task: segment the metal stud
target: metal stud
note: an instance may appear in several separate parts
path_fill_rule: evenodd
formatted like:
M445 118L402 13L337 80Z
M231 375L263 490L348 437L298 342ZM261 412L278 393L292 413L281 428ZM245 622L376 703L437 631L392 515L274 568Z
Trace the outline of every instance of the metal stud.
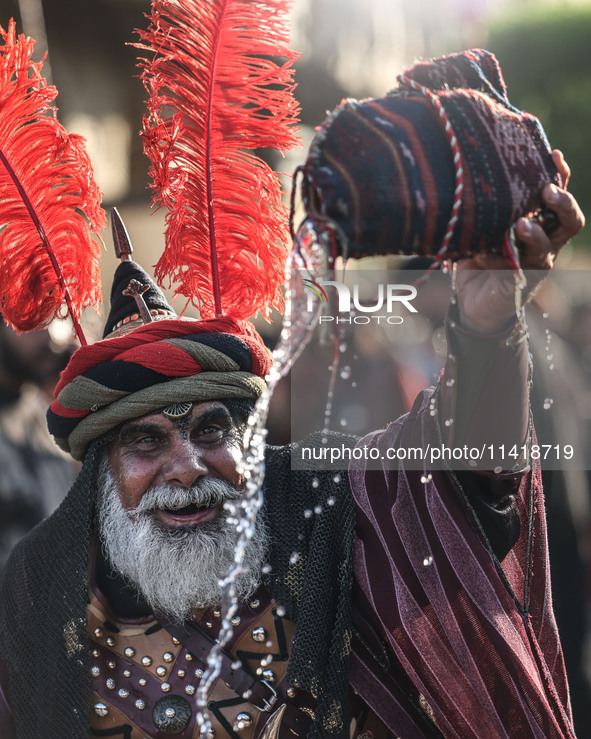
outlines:
M96 703L93 707L96 714L98 716L102 718L108 715L108 709L106 705L102 703Z
M158 736L163 735L177 735L182 733L189 726L192 716L192 709L190 704L184 697L177 695L163 696L155 703L152 713L152 718L154 725L158 731Z
M116 665L115 661L111 660L110 659L107 663L108 668L111 669L115 669Z
M160 687L162 692L168 692L171 690L171 686L170 683L166 682L163 682Z
M129 658L132 658L135 654L135 649L131 647L127 647L124 652L125 656Z
M190 684L185 687L185 691L187 695L193 696L196 692L196 687Z
M290 698L294 698L296 696L296 692L295 689L291 688L288 688L286 692L288 697Z
M115 687L115 683L114 679L110 678L109 677L106 681L106 686L109 690L113 690Z
M147 680L144 678L140 678L138 681L138 682L141 687L145 687L147 684Z
M167 668L161 665L156 668L156 674L160 677L164 677L167 673Z
M255 609L259 607L260 605L260 600L256 599L250 602L250 607L253 609Z
M152 658L148 656L144 656L141 660L142 665L146 667L150 666L152 663Z
M91 651L93 652L91 653L94 658L98 658L100 655L100 651L95 649L95 650Z
M129 696L129 692L127 689L123 688L121 688L118 692L119 697L123 698L127 698Z
M100 668L97 666L92 666L91 669L91 675L94 677L98 677L100 674Z
M130 678L132 673L131 672L131 671L126 669L123 673L123 676L127 678Z
M185 670L181 668L177 672L178 677L183 678L186 676L186 670Z
M204 674L204 670L200 668L197 668L195 671L195 677L199 678L200 679L202 678Z
M187 654L185 656L186 661L192 661L193 659L193 655L191 653L187 652Z
M251 726L253 722L252 716L246 712L241 712L237 715L233 726L233 730L236 731L247 728Z
M251 633L252 638L255 642L260 643L264 642L267 637L267 632L265 628L260 626L253 629Z
M221 617L221 611L216 609L216 610L213 611L213 615L216 619L217 618Z
M180 645L180 641L175 637L172 637L172 641L173 645L177 646Z
M139 710L143 710L146 706L146 704L144 700L142 699L137 699L135 702L135 707Z
M205 625L206 625L206 627L210 629L213 628L213 623L211 621L207 621Z
M231 618L231 624L235 626L237 626L241 623L241 619L240 616L235 616Z
M115 645L115 638L111 636L108 636L106 640L107 645L112 647L113 646Z
M174 658L174 655L170 652L165 652L163 656L164 661L168 663L172 662Z
M103 632L102 629L96 627L93 633L95 638L100 638L103 636Z
M262 676L265 681L272 684L276 681L276 675L273 670L269 669L267 669L262 672Z

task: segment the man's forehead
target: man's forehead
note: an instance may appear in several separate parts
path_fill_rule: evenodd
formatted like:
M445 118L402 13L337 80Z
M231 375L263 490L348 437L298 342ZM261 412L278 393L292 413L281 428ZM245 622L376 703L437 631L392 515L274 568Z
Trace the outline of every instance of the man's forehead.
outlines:
M195 423L204 417L210 417L214 414L231 418L229 411L221 401L205 401L201 402L192 403L190 410L182 416L191 423ZM133 424L146 423L162 425L166 426L173 425L177 419L171 418L170 414L166 412L169 406L165 409L147 414L143 416L135 418L123 424L121 430ZM182 402L177 405L182 405Z

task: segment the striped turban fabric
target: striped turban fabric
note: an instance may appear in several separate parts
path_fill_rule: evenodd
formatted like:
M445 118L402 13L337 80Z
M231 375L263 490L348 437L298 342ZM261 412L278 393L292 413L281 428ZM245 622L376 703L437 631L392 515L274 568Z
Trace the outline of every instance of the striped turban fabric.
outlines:
M81 460L89 443L126 421L160 410L171 404L186 401L201 402L214 399L239 398L257 399L265 387L264 378L271 366L271 357L261 338L249 322L222 318L201 321L161 320L142 326L123 336L107 339L81 348L73 355L56 388L55 398L48 412L48 427L58 445L76 459Z
M399 77L399 87L380 98L344 101L322 124L310 147L308 158L293 186L300 191L307 217L307 228L327 235L339 255L356 258L387 254L426 255L450 258L466 257L476 252L497 250L505 241L507 231L516 220L542 207L541 191L548 182L561 183L544 130L537 118L510 105L500 67L493 53L476 49L417 64Z

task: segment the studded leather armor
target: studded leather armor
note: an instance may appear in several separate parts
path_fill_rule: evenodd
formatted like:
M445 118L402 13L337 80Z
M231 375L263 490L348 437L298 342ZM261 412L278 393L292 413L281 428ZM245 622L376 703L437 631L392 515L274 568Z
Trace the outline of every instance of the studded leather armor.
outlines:
M98 592L91 592L88 608L88 631L91 642L92 703L91 708L91 736L106 736L124 739L143 739L175 736L181 739L195 739L201 735L197 719L197 691L206 668L205 660L195 655L153 617L133 621L115 618ZM288 720L279 722L279 732L270 736L293 739L306 736L314 716L314 700L310 695L287 682L286 676L295 625L285 617L262 587L254 596L242 605L233 621L234 635L225 650L269 686L270 696L277 696L264 705L258 706L239 695L221 678L217 679L209 695L208 709L213 736L252 739L262 736L266 725L275 717L291 714ZM350 737L389 737L388 732L353 694L354 717ZM214 640L218 636L221 625L221 612L209 609L199 613L196 619L198 627Z

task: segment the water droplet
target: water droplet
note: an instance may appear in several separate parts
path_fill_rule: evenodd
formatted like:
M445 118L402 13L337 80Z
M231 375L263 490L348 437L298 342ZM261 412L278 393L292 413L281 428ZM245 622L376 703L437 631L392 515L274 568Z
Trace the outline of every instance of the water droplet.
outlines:
M346 419L341 419L340 421L340 425L341 427L345 427L349 424L348 423Z
M546 319L549 317L549 313L547 312L543 312L542 316L545 320Z
M423 560L423 565L425 566L429 566L433 564L433 557L430 555Z
M552 361L553 359L553 353L552 355L551 353L547 355L547 359L548 361Z
M304 512L304 517L309 519L310 518L311 518L313 514L312 510L308 509L307 508Z
M347 344L344 342L342 343L341 343L339 347L339 351L342 353L346 352L347 348Z
M301 555L297 552L292 552L291 556L290 557L290 564L294 564L299 560L300 556Z
M314 509L314 513L318 515L321 514L323 509L322 508L320 505L317 505Z
M311 484L313 488L318 488L320 484L318 478L314 478Z
M330 506L334 506L334 505L336 502L336 498L334 497L329 497L327 500L327 505Z
M349 379L351 376L351 368L349 365L345 365L341 370L340 375L342 379Z
M277 615L282 618L285 616L286 612L285 608L282 606L278 606L276 610Z
M354 381L351 383L351 387L356 388L358 384L356 381Z
M271 572L272 568L270 564L265 564L262 568L263 575L264 574L268 574Z
M545 410L549 410L553 404L553 402L554 402L552 398L545 398L544 402L543 403L543 407Z
M550 364L548 368L550 371L554 370L554 364Z
M333 482L337 484L339 484L340 483L342 479L340 474L336 474L333 478Z
M331 372L333 371L334 367L332 364L328 366L328 371Z
M453 387L455 384L455 379L452 378L446 381L446 386L449 387Z
M426 483L430 482L432 480L432 476L431 473L426 474L428 475L422 475L421 478L421 483L425 484Z
M446 427L450 427L453 423L453 419L450 418L445 420L445 425Z

